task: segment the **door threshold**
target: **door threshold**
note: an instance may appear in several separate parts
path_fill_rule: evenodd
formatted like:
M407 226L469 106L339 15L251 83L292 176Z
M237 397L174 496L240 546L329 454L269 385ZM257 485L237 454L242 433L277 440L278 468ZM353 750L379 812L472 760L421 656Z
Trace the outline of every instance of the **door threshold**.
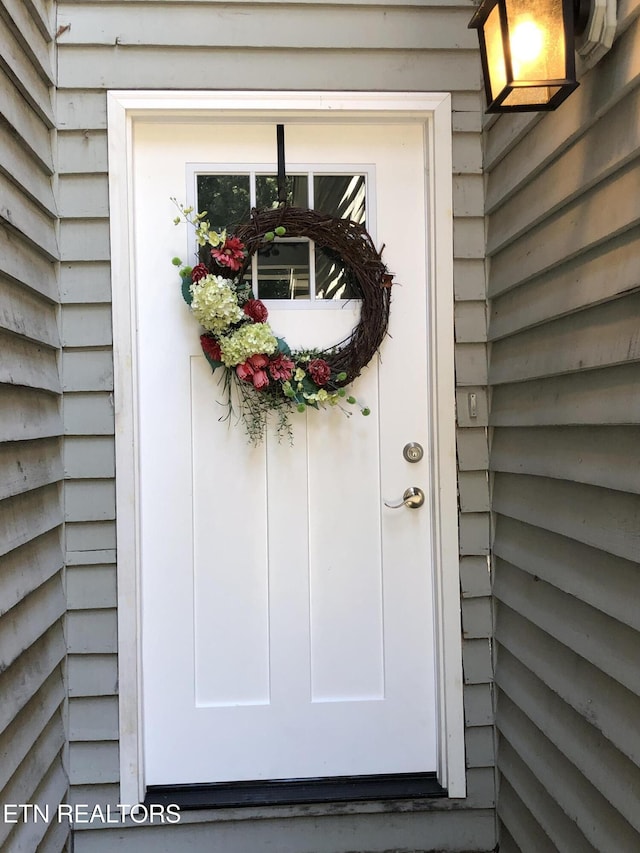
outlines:
M247 806L303 804L325 802L329 803L368 800L438 798L447 797L447 791L438 783L435 771L424 773L265 780L226 782L211 784L174 785L152 785L147 787L144 805L178 805L181 810L226 808Z

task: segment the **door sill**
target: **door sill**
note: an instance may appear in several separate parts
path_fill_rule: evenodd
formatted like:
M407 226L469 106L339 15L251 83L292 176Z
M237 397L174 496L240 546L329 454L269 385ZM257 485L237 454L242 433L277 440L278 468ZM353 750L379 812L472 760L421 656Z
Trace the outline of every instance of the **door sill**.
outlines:
M174 785L153 785L147 787L144 805L158 804L162 805L177 804L181 810L226 808L248 806L301 804L325 802L344 802L364 800L377 800L439 798L447 796L447 791L438 783L435 771L426 773L378 775L226 782L210 784Z

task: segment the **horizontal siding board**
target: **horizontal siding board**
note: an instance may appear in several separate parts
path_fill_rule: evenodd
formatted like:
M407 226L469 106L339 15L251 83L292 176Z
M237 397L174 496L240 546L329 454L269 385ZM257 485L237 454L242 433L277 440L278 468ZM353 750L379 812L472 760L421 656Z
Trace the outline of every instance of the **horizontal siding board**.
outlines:
M112 324L111 309L109 305L101 304L68 304L62 308L62 335L63 345L69 347L90 347L106 346L112 344Z
M20 42L21 46L41 76L50 84L54 83L52 60L51 36L49 31L43 32L30 10L28 5L20 0L2 0L2 6L5 12L7 22L13 33Z
M455 360L456 382L458 386L473 385L487 385L487 357L486 346L481 343L460 343L455 345Z
M636 831L640 833L640 815L637 805L640 794L640 769L635 766L604 738L601 734L525 668L512 656L502 650L497 680L500 689L574 766L586 779L597 781L598 790L620 813Z
M50 142L50 128L22 97L0 61L0 114L15 133L21 142L47 173L52 174L54 170Z
M467 764L468 767L493 767L495 763L495 755L494 742L495 734L492 726L467 729L465 733L465 749Z
M582 370L601 368L640 360L640 331L637 320L640 315L640 292L555 321L494 343L492 349L490 379L492 384L527 380Z
M49 0L25 0L25 4L28 8L38 28L45 38L53 38L53 34L55 27L55 4Z
M490 511L489 485L486 471L480 471L466 472L460 471L458 477L460 511L464 513L467 512L486 512Z
M54 304L46 300L17 283L0 276L0 330L4 330L36 342L42 343L51 347L58 347L60 342L57 323L57 310Z
M113 356L111 350L83 349L66 349L62 354L62 386L64 391L113 391Z
M160 16L157 6L143 4L130 11L130 3L104 5L98 17L91 6L79 5L67 9L61 4L58 17L60 26L71 25L58 39L59 51L64 54L69 45L104 46L121 50L130 47L156 48L159 54L163 49L189 48L194 52L200 49L295 48L314 49L328 47L335 49L357 46L366 49L423 49L438 50L445 46L458 50L478 50L475 34L467 28L469 9L386 5L386 7L336 5L328 15L325 7L313 5L273 4L266 16L261 7L250 3L214 4L206 8L164 2Z
M484 301L465 301L463 302L458 302L454 305L455 325L455 339L457 343L478 342L484 342L487 338L486 306Z
M71 785L92 783L97 784L114 783L119 780L119 767L118 744L110 742L72 742L69 746L69 777Z
M489 455L486 430L482 428L464 428L457 430L456 436L458 467L460 471L486 471L489 464Z
M486 297L486 291L485 268L484 260L478 259L454 259L453 269L454 273L454 296L456 301L469 300L484 300Z
M38 490L6 499L3 503L3 511L0 515L0 555L8 553L13 550L60 525L63 519L59 489L58 485L49 485Z
M79 655L71 653L68 660L68 688L70 697L111 696L118 694L118 679L117 658L115 654Z
M509 473L533 475L582 483L632 493L640 493L640 459L636 451L640 445L640 426L586 426L555 428L551 427L521 428L504 427L494 433L491 451L491 470Z
M640 164L636 161L632 166L621 171L530 231L520 239L492 256L489 296L496 296L553 268L557 265L640 223Z
M80 262L68 263L60 264L60 298L63 305L67 303L81 303L86 308L88 304L109 302L111 298L110 266L108 262Z
M493 506L495 512L571 538L614 555L636 562L640 556L640 500L638 496L589 486L523 475L499 474L494 479Z
M116 553L115 549L109 550L75 551L67 549L66 554L66 566L84 566L106 564L116 564Z
M0 732L4 731L10 723L38 691L46 680L65 658L66 646L61 624L57 623L21 656L19 664L0 674L0 694L3 698L0 708Z
M352 46L337 50L330 47L310 53L306 48L280 50L267 48L255 49L204 49L193 51L188 48L166 49L159 55L142 47L95 48L70 46L59 50L59 87L75 87L80 79L91 89L129 88L133 85L144 88L208 89L212 80L230 80L237 89L257 89L268 79L273 90L290 88L294 67L297 87L301 89L341 89L348 80L350 90L394 89L424 91L472 90L479 87L480 71L475 52L468 50L414 50L411 62L404 50L386 50L356 49Z
M41 783L45 789L42 793L46 796L48 776L50 772L56 773L61 766L59 756L65 741L64 729L61 717L58 715L51 720L34 745L29 755L29 760L23 763L3 792L4 803L13 804L25 804L38 802L38 788ZM29 827L35 824L31 822L15 824L2 821L0 825L0 848L5 849L3 845L11 832L19 832L21 826ZM33 848L23 846L16 841L15 851L29 850ZM46 831L46 824L42 822L37 824L39 828L43 827ZM8 847L14 846L10 840ZM55 762L56 767L51 771Z
M640 730L628 721L640 719L640 699L608 675L518 614L506 605L501 603L497 606L496 631L495 635L498 642L498 662L500 657L501 647L506 649L599 731L636 765L640 765Z
M22 47L11 30L3 16L0 16L0 63L5 71L14 82L23 97L38 116L51 128L55 126L49 90L52 79L44 80L33 65L30 57L26 56Z
M496 556L526 572L606 614L621 623L640 632L640 611L637 606L638 572L638 563L607 555L601 551L566 538L500 515L496 521L494 552Z
M497 558L493 591L496 598L528 619L551 636L617 680L629 690L640 696L640 673L638 669L638 647L637 632L625 625L618 623L589 605L583 603L532 575L522 571L503 560Z
M116 696L107 696L109 697L74 698L69 701L69 741L106 741L118 739L118 701Z
M116 567L112 565L93 565L91 566L67 566L66 573L67 600L68 610L115 608L117 604L116 577Z
M0 420L0 441L28 440L60 435L62 431L62 422L60 414L59 398L51 394L35 389L13 387L0 384L0 408L4 416Z
M494 715L492 693L492 687L488 684L478 684L476 685L465 685L464 690L464 705L465 723L467 727L484 726L491 726L494 721Z
M81 88L71 89L58 89L56 101L56 110L58 131L84 130L104 130L107 126L107 116L106 93L101 91L92 91Z
M97 392L93 393L68 393L63 396L65 435L112 435L114 431L114 412L112 395L105 392Z
M637 393L638 379L638 367L633 364L605 369L508 385L498 386L492 392L491 426L514 426L635 424L640 423L640 397Z
M465 683L488 683L493 681L493 674L491 645L489 637L480 639L465 639L463 642L463 667Z
M497 722L498 728L550 794L561 807L567 816L574 821L589 843L597 850L613 849L622 853L636 853L640 839L635 831L606 800L595 786L598 780L589 781L578 772L571 763L526 717L503 693L500 699Z
M69 826L64 821L59 823L56 821L48 825L46 833L38 847L37 853L65 853L68 849L67 844L69 833ZM68 802L67 798L64 802Z
M454 257L464 259L480 259L484 258L485 252L484 220L480 217L467 217L465 218L456 218L453 222L453 235Z
M465 513L460 516L459 523L459 553L463 556L489 554L490 546L490 520L489 513Z
M70 654L106 654L117 653L117 617L115 609L112 610L70 611L67 617L67 628L68 648Z
M463 133L452 133L452 167L454 175L463 176L475 175L481 177L483 172L481 135L477 134ZM479 231L481 222L484 233L484 220L479 218L475 225L474 244L478 238L477 232ZM485 214L483 209L477 216L481 217Z
M56 350L37 343L28 341L15 335L0 333L0 349L2 356L0 363L0 383L23 386L58 393L61 389L58 371L57 354Z
M0 444L0 500L62 480L62 461L60 457L60 441L54 438L33 442L25 442Z
M57 824L57 809L61 802L65 799L68 788L68 781L60 755L52 763L38 787L31 797L31 803L35 802L47 813L51 816L50 821L38 820L33 819L18 823L11 834L7 847L7 853L27 851L41 852L41 843L47 834L52 822Z
M115 519L115 482L111 480L82 480L66 480L65 485L65 517L67 521L97 521Z
M73 479L87 478L94 479L115 477L115 457L114 440L110 437L87 436L85 437L67 437L64 442L64 476Z
M83 175L67 174L60 177L58 189L58 196L60 215L63 218L69 217L74 218L99 218L108 216L109 211L108 184L107 176L103 174L93 175Z
M98 521L96 522L66 522L65 529L67 548L72 551L83 550L88 553L116 547L116 536L115 523L111 521Z
M32 155L21 140L10 129L8 125L2 124L0 128L0 169L30 198L39 205L41 209L53 217L57 213L51 182L50 174Z
M455 217L484 217L484 181L482 175L472 174L462 174L453 176L453 212ZM460 125L460 119L454 115L452 120L455 131L456 123ZM469 119L475 119L477 115L469 113Z
M8 611L63 568L60 530L55 528L49 532L8 553L0 558L0 616Z
M59 132L57 137L58 143L58 168L61 178L68 174L103 173L108 173L107 137L106 130L93 131L87 129L76 132Z
M463 635L465 639L480 638L487 638L492 636L493 630L492 605L490 597L484 598L477 598L463 599L462 604L462 621Z
M65 699L65 689L61 672L56 670L4 731L0 737L0 752L2 759L0 766L0 791L4 789L13 775L28 756L31 748L53 716L57 713Z
M460 574L462 594L464 598L471 598L491 595L491 579L488 560L486 557L474 556L465 556L460 558Z
M60 220L60 256L62 261L104 261L110 259L110 247L109 224L108 220Z
M507 292L492 302L489 331L489 339L495 340L544 322L634 291L640 288L640 275L638 271L637 259L640 248L640 234L636 228L556 269L549 270L543 277L530 282L525 286Z
M509 770L513 773L508 754L502 768L498 813L502 823L500 837L500 853L569 853L569 849L562 843L558 847L544 831L533 815L529 807L532 797L530 777L524 784L522 779L517 778L515 783L524 789L523 794L526 798L527 804L518 796L509 781ZM533 792L533 797L540 794L540 790ZM508 841L505 837L505 826L508 831ZM554 804L556 809L562 814L558 806ZM576 840L574 831L572 843Z
M47 258L32 251L32 247L17 232L9 230L4 224L0 222L0 273L42 295L53 302L56 301L58 288L55 267Z
M502 246L509 243L565 205L636 158L640 147L640 127L628 120L630 114L636 114L640 108L640 89L633 92L591 127L589 131L564 152L533 182L527 184L493 212L488 221L488 251L492 254Z
M500 799L497 812L504 822L518 845L518 853L575 853L597 853L597 849L588 842L572 818L565 814L562 808L548 792L544 784L537 779L506 738L500 741L499 766L501 777Z
M0 218L30 242L32 249L43 254L48 260L58 260L59 254L56 233L56 224L54 218L48 213L42 210L39 205L32 201L2 173L0 173Z
M36 642L39 638L43 634L65 614L65 600L61 576L57 575L47 581L5 614L0 624L0 672L4 671L17 661L22 653Z

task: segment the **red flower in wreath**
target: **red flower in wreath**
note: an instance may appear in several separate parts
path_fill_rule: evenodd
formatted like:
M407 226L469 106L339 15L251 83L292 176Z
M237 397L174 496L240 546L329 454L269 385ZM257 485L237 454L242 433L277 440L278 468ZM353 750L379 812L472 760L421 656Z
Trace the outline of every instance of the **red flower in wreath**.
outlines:
M243 305L243 310L246 315L256 323L261 323L266 322L268 315L268 310L262 301L258 299L250 299Z
M315 359L309 362L308 371L314 383L319 386L325 386L330 379L331 369L328 363L323 359Z
M210 274L205 264L199 263L192 269L191 276L192 282L196 283Z
M236 374L241 380L252 383L256 390L260 390L269 385L269 378L265 369L269 363L269 359L264 354L257 354L250 357L242 364L237 365L236 370Z
M200 336L201 346L205 354L214 361L221 361L221 349L219 343L209 335L204 334Z
M227 267L234 271L239 270L242 265L244 258L244 245L237 237L228 237L222 247L212 249L211 254L215 261L219 264Z
M279 354L270 360L268 368L272 379L276 380L286 381L290 380L294 367L295 367L294 362L282 353L277 353Z

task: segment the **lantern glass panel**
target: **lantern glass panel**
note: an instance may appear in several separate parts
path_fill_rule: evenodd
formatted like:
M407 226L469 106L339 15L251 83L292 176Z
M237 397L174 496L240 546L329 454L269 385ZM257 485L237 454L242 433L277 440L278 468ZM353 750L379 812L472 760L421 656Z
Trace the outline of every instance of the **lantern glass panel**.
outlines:
M501 103L503 107L543 106L549 103L554 96L560 91L561 87L538 86L513 89Z
M563 80L566 76L566 64L562 0L507 0L506 6L513 77L514 82L526 82ZM539 90L533 101L541 102ZM542 102L548 101L550 97L542 97Z
M490 81L491 96L492 100L503 90L507 83L506 64L500 22L499 6L495 5L484 24L484 34Z

